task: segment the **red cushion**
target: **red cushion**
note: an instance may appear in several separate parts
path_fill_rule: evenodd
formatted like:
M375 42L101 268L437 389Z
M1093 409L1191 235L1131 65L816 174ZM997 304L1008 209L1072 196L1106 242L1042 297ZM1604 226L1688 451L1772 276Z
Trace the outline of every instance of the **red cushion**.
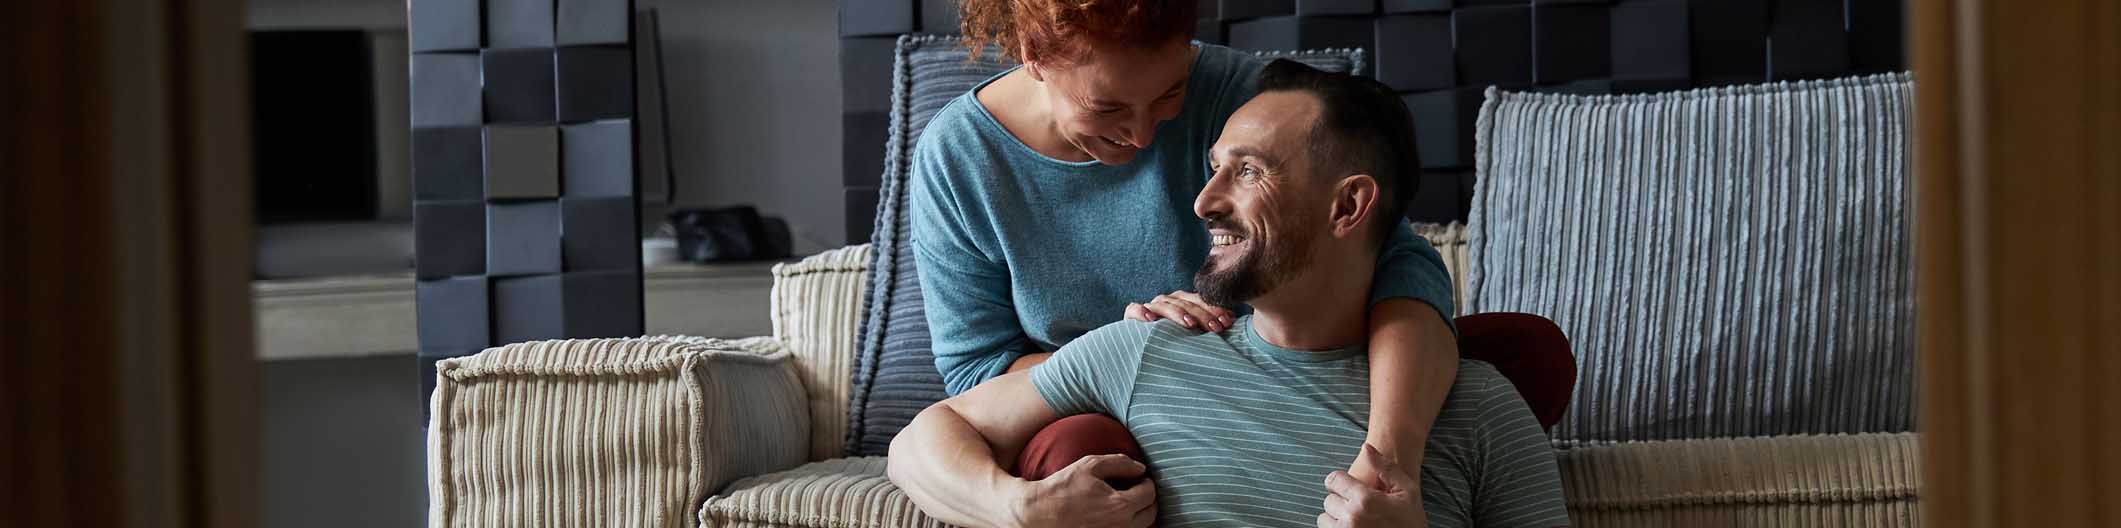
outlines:
M1518 313L1485 313L1460 317L1454 321L1459 331L1459 350L1463 358L1483 361L1491 364L1514 385L1544 428L1550 430L1558 422L1570 403L1576 378L1576 366L1567 338L1556 324L1541 316Z

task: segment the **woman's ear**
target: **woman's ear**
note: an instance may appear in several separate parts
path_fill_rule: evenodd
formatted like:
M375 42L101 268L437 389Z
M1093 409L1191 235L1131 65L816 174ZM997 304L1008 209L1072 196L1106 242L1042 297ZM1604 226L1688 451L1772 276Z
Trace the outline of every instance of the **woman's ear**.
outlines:
M1017 56L1027 58L1023 61L1023 66L1027 73L1036 81L1041 82L1045 82L1043 72L1038 61L1028 59L1029 55L1028 46L1019 46L1019 51Z
M1329 221L1332 233L1336 237L1364 236L1366 230L1364 226L1370 217L1375 214L1380 192L1377 180L1366 174L1356 174L1345 177L1335 186Z

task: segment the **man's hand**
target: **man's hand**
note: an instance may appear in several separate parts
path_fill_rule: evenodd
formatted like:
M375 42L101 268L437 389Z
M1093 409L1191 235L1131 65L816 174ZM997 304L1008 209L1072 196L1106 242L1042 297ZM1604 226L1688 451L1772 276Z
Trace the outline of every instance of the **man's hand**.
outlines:
M1122 526L1138 528L1149 527L1157 518L1154 483L1143 476L1147 467L1122 454L1085 456L1045 479L1028 483L1028 489L1015 503L1015 525L1022 527L1072 526ZM1142 480L1124 490L1117 490L1107 482L1132 480L1137 478Z
M1178 322L1184 327L1198 331L1220 332L1234 324L1234 316L1229 310L1204 302L1195 292L1175 291L1168 294L1160 295L1146 303L1131 303L1126 307L1124 318L1131 320L1152 322L1162 319L1171 319Z
M1426 517L1421 500L1416 491L1418 483L1392 460L1366 443L1356 465L1368 465L1376 470L1380 481L1377 486L1362 482L1342 471L1336 471L1328 475L1325 484L1329 492L1323 503L1324 511L1318 518L1319 528L1374 527L1426 527Z

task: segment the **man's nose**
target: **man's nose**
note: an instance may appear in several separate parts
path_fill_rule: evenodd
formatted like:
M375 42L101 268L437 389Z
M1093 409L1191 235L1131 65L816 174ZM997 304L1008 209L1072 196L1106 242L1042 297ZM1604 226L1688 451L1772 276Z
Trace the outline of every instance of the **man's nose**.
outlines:
M1205 220L1227 215L1230 212L1228 202L1224 197L1224 183L1226 179L1217 174L1211 174L1209 181L1197 197L1194 206L1194 211L1197 217Z

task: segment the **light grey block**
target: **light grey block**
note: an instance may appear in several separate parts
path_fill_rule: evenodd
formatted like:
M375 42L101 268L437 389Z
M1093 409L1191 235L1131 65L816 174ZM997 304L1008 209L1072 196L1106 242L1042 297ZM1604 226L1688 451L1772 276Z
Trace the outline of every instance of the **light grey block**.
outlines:
M424 280L416 283L416 302L419 345L424 350L459 349L482 349L490 345L488 300L489 296L488 279L484 276L468 276L437 280Z
M563 126L562 131L562 191L566 197L629 197L634 195L635 183L633 161L632 120L615 120Z
M409 0L407 22L411 51L475 50L480 47L481 27L480 0Z
M525 127L487 126L484 131L485 166L484 173L486 197L491 200L553 198L559 195L559 155L558 130L553 127Z
M493 283L494 338L497 343L506 344L529 341L564 338L566 334L563 315L564 301L561 276L557 274L495 279Z
M628 40L628 26L631 15L631 3L625 0L557 0L558 15L556 41L560 45L609 44L626 44Z
M554 0L486 0L486 18L489 48L517 48L552 47L555 42Z
M500 276L556 273L561 270L561 260L558 206L557 201L545 200L531 202L490 204L487 208L487 270L489 275Z
M415 53L411 60L412 113L411 119L413 127L446 126L475 126L482 123L480 61L479 55L454 53Z

